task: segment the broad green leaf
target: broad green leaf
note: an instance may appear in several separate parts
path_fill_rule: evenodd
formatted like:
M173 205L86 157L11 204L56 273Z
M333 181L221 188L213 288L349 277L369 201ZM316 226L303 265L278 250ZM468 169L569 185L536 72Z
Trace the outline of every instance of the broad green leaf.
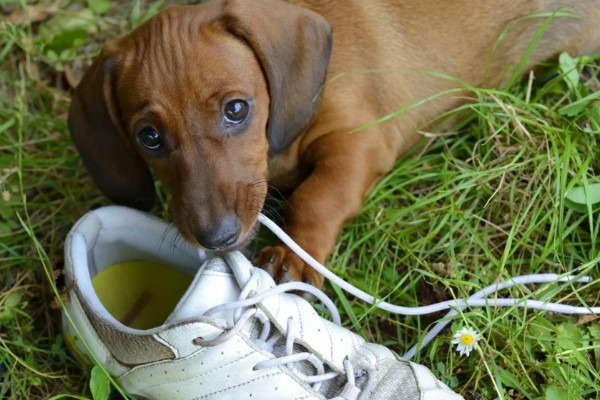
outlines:
M57 54L66 49L77 49L86 38L90 34L97 32L97 27L95 23L96 17L91 10L85 9L75 13L58 14L46 22L40 25L38 39L45 43L48 49L54 50Z
M569 394L565 389L555 386L549 386L546 391L545 398L545 400L565 400L569 399Z
M20 292L12 291L8 296L5 302L5 306L8 308L12 308L18 306L21 302L23 296Z
M111 4L110 0L87 0L87 3L89 7L94 13L99 15L104 13L109 10Z
M583 334L579 328L573 324L569 323L561 323L558 328L559 332L557 338L556 343L559 348L565 350L573 350L582 347Z
M95 365L91 372L91 377L89 385L94 400L107 400L110 394L111 389L110 384L109 378L104 370L99 366Z
M583 212L588 212L588 203L593 211L599 207L600 207L600 183L595 183L587 186L587 191L585 186L578 186L573 188L566 193L565 202L568 207L576 211Z
M10 321L14 316L14 310L20 305L22 298L22 293L14 291L10 293L7 297L4 303L0 309L0 325L5 322Z
M73 29L61 33L55 36L52 41L47 44L47 50L57 53L61 53L61 57L57 54L57 58L63 57L65 52L68 52L77 49L87 40L88 36L88 32L82 29Z
M561 53L559 57L559 66L561 71L564 75L564 78L567 82L570 88L574 90L577 86L580 80L580 76L577 67L578 63L578 59L572 58L569 54L565 53Z
M569 116L575 116L579 114L584 110L595 100L600 98L600 91L597 91L579 100L567 105L563 107L558 110L559 114Z
M571 323L564 322L559 325L559 331L556 340L556 346L566 352L565 357L575 359L582 365L588 364L589 362L587 351L581 349L584 347L585 343L584 333L581 328Z

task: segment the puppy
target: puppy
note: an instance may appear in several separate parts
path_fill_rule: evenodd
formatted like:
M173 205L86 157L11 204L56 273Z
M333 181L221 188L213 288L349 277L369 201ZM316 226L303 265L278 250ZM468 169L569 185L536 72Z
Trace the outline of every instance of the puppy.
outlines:
M575 56L600 50L600 0L506 0L502 1L372 0L312 0L283 2L278 0L217 0L206 4L166 9L124 37L108 42L74 91L68 120L73 139L94 182L107 197L119 203L149 211L156 200L153 173L172 194L171 206L176 226L189 242L208 249L225 250L245 245L251 237L269 185L292 190L284 228L301 246L322 263L329 254L344 223L355 215L375 182L393 167L395 160L418 141L417 129L425 127L433 118L465 101L468 93L450 90L463 87L499 85L513 74L566 51ZM255 261L280 281L299 280L321 286L322 278L282 244L263 248ZM354 133L355 129L407 106L406 111L385 122ZM525 66L518 64L534 40L538 41ZM421 107L407 107L427 99Z

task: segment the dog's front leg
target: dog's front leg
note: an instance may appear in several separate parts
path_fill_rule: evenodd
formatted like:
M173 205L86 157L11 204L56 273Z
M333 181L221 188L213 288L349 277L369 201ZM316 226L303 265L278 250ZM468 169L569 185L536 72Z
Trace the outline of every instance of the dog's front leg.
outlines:
M304 161L308 160L312 168L312 172L297 188L289 198L289 208L286 213L285 230L299 245L318 261L323 263L332 250L344 223L357 214L361 207L364 199L377 179L391 169L395 158L390 148L386 146L377 132L350 133L344 131L326 135L312 143L302 157ZM264 247L254 259L254 263L268 271L278 282L301 281L320 287L324 277L308 266L293 252L286 246L281 244Z

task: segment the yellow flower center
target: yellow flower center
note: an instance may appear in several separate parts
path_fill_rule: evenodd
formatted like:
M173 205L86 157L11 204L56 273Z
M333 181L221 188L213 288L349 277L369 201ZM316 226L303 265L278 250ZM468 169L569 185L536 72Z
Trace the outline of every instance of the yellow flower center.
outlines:
M462 344L467 346L473 344L474 340L474 336L468 333L464 333L461 337L460 339L461 343Z

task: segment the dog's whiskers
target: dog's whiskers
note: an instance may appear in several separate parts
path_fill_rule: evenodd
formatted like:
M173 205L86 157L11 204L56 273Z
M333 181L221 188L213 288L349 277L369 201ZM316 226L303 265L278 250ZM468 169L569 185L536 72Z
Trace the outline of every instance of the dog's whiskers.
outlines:
M168 236L169 238L169 243L173 252L184 243L187 242L178 229L174 223L170 223L165 229L161 236L161 240L160 247L166 242Z
M283 217L279 211L278 207L275 207L269 204L265 204L262 209L257 212L261 212L270 218L277 221L282 224L285 224L285 221Z

